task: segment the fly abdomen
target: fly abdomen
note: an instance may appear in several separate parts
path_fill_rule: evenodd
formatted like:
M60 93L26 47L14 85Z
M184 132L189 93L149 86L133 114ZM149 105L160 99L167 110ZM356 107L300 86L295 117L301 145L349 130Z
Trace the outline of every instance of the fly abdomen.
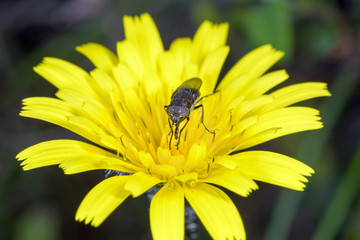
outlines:
M182 88L184 89L180 89L172 96L170 105L175 106L182 106L186 107L190 109L191 108L193 104L200 95L199 91L194 89L186 88Z

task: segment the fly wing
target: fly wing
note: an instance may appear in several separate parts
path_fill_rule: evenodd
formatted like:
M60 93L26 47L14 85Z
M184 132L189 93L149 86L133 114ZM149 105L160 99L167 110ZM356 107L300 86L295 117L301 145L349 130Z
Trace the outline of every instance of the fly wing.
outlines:
M187 80L180 85L175 91L174 93L183 88L188 88L193 89L198 91L200 88L202 84L202 80L199 78L192 78L188 80Z

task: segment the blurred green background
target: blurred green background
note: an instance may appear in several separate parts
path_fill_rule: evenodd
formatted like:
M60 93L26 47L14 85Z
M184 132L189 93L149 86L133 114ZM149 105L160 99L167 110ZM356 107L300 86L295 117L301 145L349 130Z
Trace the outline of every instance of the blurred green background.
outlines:
M298 192L260 183L260 189L245 199L228 193L237 205L244 222L248 239L280 240L285 239L360 239L360 153L359 149L360 127L360 94L359 90L360 60L359 41L360 21L360 1L354 0L287 1L283 0L254 1L248 0L201 1L181 0L137 0L127 1L105 0L2 0L0 7L0 239L30 240L89 239L151 239L148 217L148 200L144 197L127 200L98 229L74 221L75 213L79 204L88 191L105 176L102 171L65 176L58 167L50 167L24 172L14 158L17 153L28 146L46 140L64 138L80 139L76 135L64 129L41 121L18 117L22 99L31 96L54 96L56 89L32 71L32 67L36 65L46 56L63 58L91 71L93 67L85 58L74 50L75 46L89 42L98 42L115 51L116 42L123 39L122 18L124 14L133 15L148 12L154 17L166 48L177 37L192 36L201 22L206 19L216 22L230 22L230 31L228 40L231 50L224 67L223 74L243 55L258 46L269 43L286 52L286 56L274 69L286 68L291 77L284 85L308 81L320 81L328 83L333 96L326 99L315 99L301 104L319 108L325 125L324 129L287 136L270 142L261 147L295 157L313 167L317 173L310 179L305 192ZM210 239L200 223L200 239Z

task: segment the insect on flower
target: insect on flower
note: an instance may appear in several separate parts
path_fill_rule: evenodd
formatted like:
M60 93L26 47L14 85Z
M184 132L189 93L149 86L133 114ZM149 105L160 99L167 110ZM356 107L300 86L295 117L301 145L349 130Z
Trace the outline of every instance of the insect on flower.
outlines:
M228 23L214 24L205 20L192 38L184 37L174 40L168 49L164 48L159 32L151 16L146 13L139 16L124 16L125 39L117 43L117 54L97 43L88 43L75 48L94 63L95 69L89 73L74 64L58 58L46 57L34 70L57 88L56 97L32 97L24 99L21 116L42 120L64 127L87 140L57 139L42 142L27 148L16 156L24 171L57 164L66 174L75 174L95 170L106 170L106 179L100 182L85 196L76 213L75 219L96 227L100 226L116 208L129 198L136 198L145 193L151 200L149 214L151 232L154 240L182 240L193 237L188 225L192 215L187 213L186 201L191 206L209 234L211 239L246 239L244 225L237 208L223 188L245 198L258 187L259 181L303 192L308 177L314 173L313 169L297 160L282 154L264 150L256 150L258 145L289 134L323 128L318 109L293 105L304 100L331 95L325 83L314 82L302 83L276 88L289 77L285 70L267 71L285 54L269 45L261 46L242 57L221 79L219 75L230 49L226 44L229 27ZM199 78L185 78L172 96L168 92L175 76L195 76ZM216 133L208 130L203 121L205 108L210 118L205 120L210 129L220 128ZM165 146L179 144L180 140L181 144L179 151L171 151ZM165 106L171 131L165 123L164 111L158 106ZM202 107L202 115L190 111ZM177 141L170 145L174 134Z
M200 94L199 90L202 84L201 79L197 78L192 78L182 83L174 92L171 97L171 104L163 107L169 116L168 120L171 131L171 135L169 143L169 148L171 151L171 143L174 132L172 125L176 126L175 127L175 139L179 139L175 146L179 147L178 146L180 142L180 137L182 132L188 123L189 119L190 112L201 107L202 111L201 122L207 131L215 136L215 131L208 129L205 125L203 121L204 117L204 108L202 104L198 105L202 99L211 95L212 94L204 96L199 99ZM187 121L181 129L179 134L179 126L181 122L186 119Z

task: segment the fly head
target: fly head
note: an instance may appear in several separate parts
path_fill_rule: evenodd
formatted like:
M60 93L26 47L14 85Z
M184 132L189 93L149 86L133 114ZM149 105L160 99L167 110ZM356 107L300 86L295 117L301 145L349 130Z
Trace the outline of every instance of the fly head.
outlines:
M167 107L166 111L174 126L178 127L180 123L188 117L190 113L190 109L184 106L171 106L171 105Z

